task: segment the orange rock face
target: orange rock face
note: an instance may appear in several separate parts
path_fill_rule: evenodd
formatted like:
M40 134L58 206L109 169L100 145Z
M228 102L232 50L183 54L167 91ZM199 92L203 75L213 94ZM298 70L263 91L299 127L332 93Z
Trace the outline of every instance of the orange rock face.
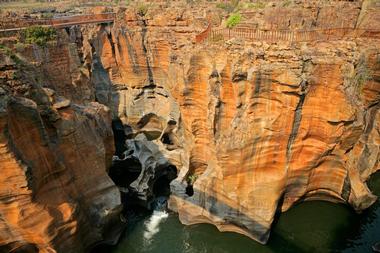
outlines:
M110 164L114 148L111 126L111 114L107 107L96 102L83 103L88 99L74 90L84 90L74 84L78 82L76 75L79 65L65 60L78 55L69 53L67 45L62 48L51 47L45 51L45 59L33 59L39 62L43 74L31 64L18 70L14 62L2 53L0 69L2 74L1 84L0 147L0 168L2 172L0 179L0 246L2 252L82 252L86 251L98 241L113 239L109 229L118 229L121 207L119 191L107 174L106 169ZM40 73L42 77L52 81L43 87L32 79ZM66 71L66 67L75 69L71 72L57 76L58 69ZM20 56L22 61L27 60L29 48ZM55 86L61 76L65 87ZM60 53L61 63L52 55ZM82 87L90 82L80 82ZM15 70L16 75L10 73Z
M178 211L182 222L189 224L204 222L216 224L220 230L240 232L263 243L268 239L270 226L277 210L285 211L299 201L320 199L337 202L347 202L359 211L370 205L376 200L363 182L370 174L378 169L378 144L371 143L378 138L376 115L369 112L376 109L366 107L347 90L352 83L351 79L344 70L349 60L337 58L334 52L328 52L329 61L318 55L328 48L340 48L339 43L335 45L322 45L310 46L309 50L313 50L310 60L302 60L302 55L297 55L297 49L291 55L274 45L264 53L264 60L248 59L260 46L247 54L235 55L219 53L211 50L196 57L189 71L185 88L192 87L186 97L179 99L181 108L183 122L188 128L194 141L191 145L189 173L199 175L194 185L194 196L186 196L185 191L186 184L180 179L172 183L174 194L171 200L171 208ZM366 129L376 135L368 144L363 144ZM267 59L275 52L277 60ZM364 146L371 147L372 152L365 152ZM362 163L363 169L358 169L358 163ZM199 77L192 82L191 76ZM379 65L372 72L377 73ZM366 122L374 122L369 127ZM368 85L370 81L365 83L363 89ZM372 120L365 120L368 116ZM358 147L361 151L355 152Z
M234 38L229 41L197 45L193 44L195 35L204 28L205 20L217 20L213 12L174 8L153 10L143 17L137 16L133 10L119 11L114 26L92 26L70 31L72 40L80 38L80 43L64 43L46 50L28 48L20 54L34 68L21 71L21 81L12 79L15 62L1 54L0 77L1 168L3 175L0 179L0 246L10 250L22 247L31 251L82 252L96 242L109 239L114 224L118 222L120 207L120 192L106 174L114 149L110 125L112 119L120 119L127 139L128 158L138 160L142 166L141 173L128 189L142 194L140 200L146 204L155 194L153 188L159 176L169 174L164 169L176 167L178 177L170 183L171 193L169 207L178 213L183 224L208 223L216 225L220 230L239 232L264 244L268 239L271 225L276 213L287 210L300 201L317 199L345 203L360 211L371 205L376 199L367 188L365 180L379 168L380 123L379 118L380 76L379 45L377 40L366 40L299 43L281 43L249 42ZM361 28L367 28L369 17L357 8L357 3L343 3L349 5L338 19L351 25L361 18ZM316 23L318 28L323 27L323 18L331 13L324 8L320 17L314 13L319 9L315 7L304 23L292 11L289 28L297 28ZM266 28L274 11L265 9L265 17L258 16L260 27ZM284 20L276 20L277 27L283 27ZM29 80L33 73L39 73L37 80ZM376 13L376 8L368 6L369 13Z
M377 199L368 189L365 182L369 175L378 169L379 158L377 108L378 98L379 48L375 41L344 41L297 43L285 43L246 42L236 39L221 44L194 46L182 42L193 35L190 29L178 35L176 29L166 30L175 17L157 27L149 17L142 21L133 23L133 15L127 14L129 27L114 27L110 32L103 29L95 40L101 54L100 58L114 85L114 95L120 99L114 112L129 129L130 138L143 133L154 147L148 153L155 152L157 160L164 157L177 167L179 175L171 184L170 208L178 212L181 221L186 224L207 222L216 225L220 230L239 232L263 243L268 240L271 224L277 211L286 211L297 202L316 199L347 203L360 211L371 205ZM175 127L170 129L170 135L176 144L165 142L169 121L177 122ZM351 14L348 23L360 15L354 6L347 10ZM179 36L178 40L162 39L165 35L171 38ZM144 157L138 148L138 158ZM111 57L112 43L115 57ZM137 137L144 142L145 138ZM365 75L370 72L371 77Z

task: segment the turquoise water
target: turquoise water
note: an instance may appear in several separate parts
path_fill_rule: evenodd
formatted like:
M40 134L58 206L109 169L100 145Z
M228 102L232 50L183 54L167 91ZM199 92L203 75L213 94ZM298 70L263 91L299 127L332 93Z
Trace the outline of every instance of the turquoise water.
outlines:
M233 253L256 252L260 253L281 252L295 253L300 252L342 252L346 253L358 252L363 253L372 251L371 247L375 242L380 241L380 206L378 202L368 210L359 215L346 206L319 201L303 203L282 214L274 226L268 245L261 245L246 237L235 233L221 233L212 225L202 224L187 226L181 225L176 214L170 213L157 212L151 215L138 218L130 225L117 246L102 252L123 253ZM369 185L373 192L380 196L380 174L378 173L369 180Z

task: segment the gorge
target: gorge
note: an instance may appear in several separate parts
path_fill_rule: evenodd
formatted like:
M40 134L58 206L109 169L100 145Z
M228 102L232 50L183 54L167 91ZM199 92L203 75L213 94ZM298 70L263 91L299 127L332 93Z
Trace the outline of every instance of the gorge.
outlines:
M282 224L282 213L290 216L304 204L314 216L347 205L358 213L378 213L377 197L368 187L366 181L379 169L380 121L380 34L380 5L378 1L264 1L264 6L241 11L242 21L235 29L221 31L229 14L215 2L175 1L148 3L133 2L125 7L91 7L80 11L92 15L111 13L114 20L105 22L76 24L54 29L54 36L42 44L28 42L28 33L0 33L0 219L0 252L88 252L101 249L101 244L115 245L126 228L125 242L134 243L128 231L136 215L155 210L156 214L147 218L148 239L156 234L161 221L178 228L178 220L185 225L210 223L220 231L236 232L267 246L249 249L261 252L280 252L278 248L268 251L279 237L276 228L302 220L302 212ZM200 225L193 230L224 237L237 235L219 235L212 226ZM9 15L1 20L4 27L14 24L21 17ZM285 252L313 252L299 244ZM260 30L264 35L247 37L244 29ZM174 252L203 252L184 244L184 249ZM287 36L298 31L312 31L314 35ZM166 202L170 213L158 211ZM337 35L336 28L351 28ZM169 252L163 249L136 252ZM327 249L314 248L314 252L327 252ZM352 215L338 210L349 220ZM269 235L275 227L274 239Z

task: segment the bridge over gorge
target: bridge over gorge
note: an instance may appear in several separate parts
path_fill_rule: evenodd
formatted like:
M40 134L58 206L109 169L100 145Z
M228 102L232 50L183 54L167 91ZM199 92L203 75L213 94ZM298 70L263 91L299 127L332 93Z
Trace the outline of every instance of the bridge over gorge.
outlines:
M115 13L102 13L100 14L90 14L84 15L66 16L54 18L44 19L28 18L8 19L10 20L5 19L0 22L0 34L16 32L24 29L30 26L36 25L59 28L63 28L75 25L94 24L106 23L110 23L114 22L115 17Z
M347 28L330 28L320 29L298 30L281 30L277 29L273 30L266 30L244 27L238 27L230 29L226 28L212 28L211 24L209 24L206 30L196 35L195 39L196 43L209 42L214 42L231 39L232 38L240 38L251 41L258 41L277 42L282 41L297 42L320 41L326 41L355 38L365 38L380 39L380 29L369 29Z

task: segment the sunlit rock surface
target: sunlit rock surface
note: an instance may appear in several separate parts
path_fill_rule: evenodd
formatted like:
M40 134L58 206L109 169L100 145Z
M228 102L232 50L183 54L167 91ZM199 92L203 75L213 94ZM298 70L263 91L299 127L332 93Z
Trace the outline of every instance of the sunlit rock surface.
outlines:
M184 224L211 223L223 231L239 232L264 244L268 239L271 225L276 214L287 210L300 201L319 199L350 204L357 211L363 210L376 201L364 182L379 166L379 85L380 65L378 40L365 39L295 43L281 42L272 43L243 41L237 38L200 44L194 44L194 36L207 26L207 19L217 26L223 15L209 7L199 5L190 9L180 5L175 8L155 7L142 18L132 9L119 9L115 25L94 25L72 28L61 44L42 49L31 47L17 54L34 67L21 70L18 80L12 73L20 67L7 56L1 53L0 77L1 115L1 168L4 174L0 186L0 212L2 220L0 230L0 245L9 249L24 247L35 251L82 252L98 241L114 239L114 225L119 224L120 198L118 189L107 175L114 149L111 121L121 120L117 130L125 133L127 158L137 160L142 172L127 188L138 193L144 206L154 195L154 185L159 176L174 168L179 176L172 181L169 208L179 213L179 218ZM278 28L287 29L328 26L327 17L332 15L331 9L303 6L287 7L287 20L267 18L279 9L269 8L257 15L258 27L267 29L272 21ZM361 11L357 2L341 2L337 8L345 8L334 20L334 26L343 23L347 25L359 24L361 28L372 28L378 8L369 4ZM308 12L303 23L297 14L306 8Z
M169 24L180 21L170 15L166 24L154 23L154 19L134 17L127 11L122 23L110 30L101 30L95 40L103 67L108 71L118 103L113 102L113 112L119 116L125 125L126 134L132 137L142 132L153 142L160 142L168 147L161 153L176 165L179 175L171 184L172 195L168 207L178 212L182 222L186 224L205 222L215 224L221 230L240 232L263 243L267 241L271 224L277 212L286 210L299 201L318 199L351 204L358 212L375 202L375 196L371 194L364 182L369 175L378 169L378 123L376 119L378 98L378 46L375 40L338 41L311 43L293 43L281 42L270 44L263 42L245 42L239 39L233 39L224 43L213 43L193 46L182 42L185 38L192 39L193 33L189 30L178 35L176 29L168 29ZM167 125L172 120L176 121L171 135L177 145L166 144L164 137ZM364 67L372 74L364 82L358 83ZM351 17L356 20L360 10L352 4ZM180 40L163 39L163 35L171 38L179 36ZM187 189L190 184L194 190L191 195ZM186 22L186 11L183 15Z
M105 106L96 102L85 102L91 97L89 79L81 73L79 64L67 60L79 55L67 50L71 45L60 47L53 46L44 50L42 58L28 58L28 54L33 52L34 48L27 48L21 55L18 64L5 55L1 55L0 71L1 75L0 84L2 88L0 111L0 167L2 175L0 179L0 243L2 252L84 252L99 241L108 240L112 241L120 226L119 215L121 208L119 191L107 174L106 170L110 164L114 149L110 110ZM68 72L57 75L58 71L65 71L71 67L74 72ZM60 61L53 57L59 54Z

